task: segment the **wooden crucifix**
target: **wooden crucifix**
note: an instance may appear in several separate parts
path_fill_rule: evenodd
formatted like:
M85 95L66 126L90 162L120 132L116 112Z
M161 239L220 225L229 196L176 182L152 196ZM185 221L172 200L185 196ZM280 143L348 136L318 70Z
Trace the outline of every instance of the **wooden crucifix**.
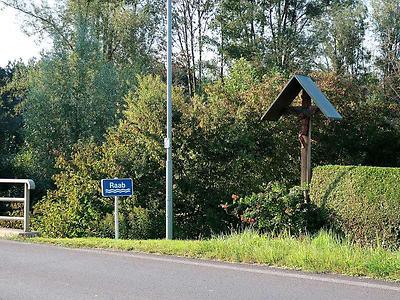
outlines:
M312 117L316 112L321 111L328 119L341 121L342 117L336 110L310 77L302 75L295 75L290 80L263 116L261 120L276 121L283 115L288 114L293 114L299 116L300 126L299 138L301 149L301 185L309 185L311 181L311 126ZM299 94L301 99L301 107L296 107L290 106ZM305 193L305 200L308 201L308 193ZM311 105L314 103L316 106Z
M312 109L311 104L311 99L309 95L303 91L301 94L302 109L306 112L300 113L301 127L299 134L299 139L301 147L301 185L309 184L311 180L311 141L312 143L311 134L311 118L312 114L311 109Z

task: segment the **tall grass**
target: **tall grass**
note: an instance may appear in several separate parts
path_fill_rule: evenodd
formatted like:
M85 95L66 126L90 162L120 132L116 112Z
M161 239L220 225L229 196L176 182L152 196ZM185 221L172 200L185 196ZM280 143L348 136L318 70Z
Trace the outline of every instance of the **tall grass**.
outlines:
M231 262L254 263L300 270L325 273L336 273L357 276L365 276L376 278L400 281L400 251L391 251L378 247L361 247L347 240L341 239L331 233L322 231L314 237L306 236L299 238L294 238L287 235L275 236L262 236L250 231L246 232L216 237L206 240L193 241L179 240L168 241L164 240L118 240L91 238L67 239L56 239L40 238L32 239L33 242L55 244L70 247L79 247L109 249L163 254L206 259L213 259Z

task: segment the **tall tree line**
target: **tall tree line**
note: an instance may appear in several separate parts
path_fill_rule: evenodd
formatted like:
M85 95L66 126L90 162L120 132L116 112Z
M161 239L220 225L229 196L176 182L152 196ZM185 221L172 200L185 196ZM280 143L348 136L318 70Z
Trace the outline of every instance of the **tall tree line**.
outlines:
M371 0L370 11L362 0L175 0L174 5L174 72L175 84L183 87L189 96L205 94L204 87L211 81L218 79L223 83L233 63L243 57L256 68L258 76L279 72L287 75L296 72L309 73L315 71L332 72L341 76L348 76L374 83L368 86L375 91L374 97L382 100L399 103L400 95L400 50L400 0L389 1ZM137 75L154 74L164 77L165 49L165 0L64 0L56 2L19 0L0 0L0 4L11 7L20 12L26 23L25 28L28 34L38 34L50 36L54 47L39 61L28 68L17 80L27 100L20 107L24 113L24 146L30 150L24 158L40 153L44 161L54 164L54 156L71 150L72 145L82 139L92 139L96 142L101 142L107 129L120 119L124 96L136 89ZM366 45L371 40L376 41L376 50L371 53ZM63 116L53 123L44 117ZM368 31L373 35L367 39Z
M200 92L202 83L209 79L222 78L233 61L242 58L252 62L263 72L274 68L289 72L317 70L328 70L357 76L366 71L366 66L370 66L370 55L365 46L367 29L372 33L372 38L378 45L380 54L373 58L375 66L381 70L385 78L399 72L396 63L398 57L399 1L371 0L369 7L361 0L174 0L174 52L177 80L186 86L190 94ZM100 43L104 54L107 59L123 65L128 65L144 72L162 72L165 47L165 3L161 0L68 0L58 1L50 5L45 1L38 5L35 1L21 0L0 0L1 4L13 7L25 16L30 33L45 33L59 36L60 44L72 51L74 47L72 41L77 31L72 27L78 16L93 24L95 36Z
M268 0L181 0L175 2L175 25L174 29L176 60L176 79L186 86L190 94L201 91L202 82L208 79L224 78L235 59L244 58L254 64L262 75L274 69L290 73L298 72L325 71L357 77L375 77L383 84L386 98L398 99L399 93L397 79L399 72L399 31L400 1L390 1L371 0L368 6L362 0Z

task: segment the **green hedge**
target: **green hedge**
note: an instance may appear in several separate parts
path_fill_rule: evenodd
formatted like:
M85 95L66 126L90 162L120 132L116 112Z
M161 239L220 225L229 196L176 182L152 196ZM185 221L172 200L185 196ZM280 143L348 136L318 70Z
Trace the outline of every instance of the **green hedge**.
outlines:
M310 191L311 201L323 208L329 217L330 224L337 230L356 241L368 245L379 245L398 248L400 244L400 168L363 167L359 166L324 166L314 168Z

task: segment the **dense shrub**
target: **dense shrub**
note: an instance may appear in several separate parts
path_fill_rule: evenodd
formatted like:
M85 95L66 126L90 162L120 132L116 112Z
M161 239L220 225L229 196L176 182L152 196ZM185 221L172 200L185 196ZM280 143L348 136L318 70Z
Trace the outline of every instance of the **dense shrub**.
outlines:
M138 239L140 240L154 238L161 238L165 236L163 229L164 227L161 213L157 214L158 210L152 210L138 206L129 199L122 199L119 216L119 236L123 239ZM100 237L105 237L107 238L114 237L115 231L114 223L115 221L113 213L108 213L103 217L101 222L98 225L98 231L96 235Z
M47 195L38 203L34 207L34 215L32 219L33 228L39 231L43 236L54 237L78 237L89 236L110 237L114 236L113 211L113 199L102 197L100 187L100 179L105 178L125 175L113 159L105 154L106 149L93 143L77 144L75 153L71 160L66 160L62 157L58 158L57 167L64 170L58 174L54 178L57 189L53 191L48 191ZM159 210L154 209L151 214L146 210L139 207L135 196L131 198L125 198L121 200L120 217L122 238L129 238L136 237L140 238L153 237L160 237L154 229L159 218L155 217Z
M339 76L333 73L319 73L312 74L319 86L343 117L339 123L330 121L320 112L313 117L313 139L316 143L313 147L313 162L317 165L328 165L332 164L347 165L381 166L386 167L400 167L400 122L400 105L377 99L371 96L374 85L363 80L344 76Z
M34 215L32 219L32 224L35 230L40 231L44 236L57 237L70 237L93 236L99 235L98 225L106 214L112 212L112 201L101 197L100 191L99 180L106 174L106 170L113 175L116 173L115 167L113 172L113 161L108 161L102 160L102 155L103 149L94 143L76 144L75 149L81 150L75 153L69 161L59 156L56 167L66 172L61 172L53 177L57 189L53 191L48 191L45 197L34 206Z
M330 217L331 225L336 229L358 242L365 244L379 244L390 247L400 247L400 169L396 168L391 168L352 166L325 166L315 168L311 185L311 200L320 207L326 210Z
M160 213L158 209L151 209L145 208L138 206L133 206L128 203L123 209L121 221L121 237L127 239L142 239L161 238L165 236L163 228L164 228L164 215Z
M297 235L304 233L314 233L324 225L324 220L323 216L315 206L304 202L304 189L299 187L287 188L283 183L268 183L262 192L240 198L236 195L232 195L233 204L229 204L221 205L226 211L238 217L243 227L250 227L255 229L262 233L280 233L285 232L290 234Z
M259 122L259 115L255 115L253 111L260 111L264 101L261 97L253 97L252 93L245 91L257 80L251 76L245 80L248 84L244 87L241 78L231 77L226 79L226 83L229 87L229 92L220 84L207 88L209 98L186 98L180 89L174 89L174 204L175 238L196 238L227 230L228 217L218 206L232 193L249 194L253 191L257 192L264 181L280 178L282 170L278 167L267 167L281 162L271 159L273 152L273 142L269 139L259 139L260 136L269 136L271 132L269 124ZM45 198L50 203L85 201L86 194L91 204L100 203L98 206L102 214L101 219L111 210L102 204L99 193L100 179L107 177L132 177L135 183L136 205L148 210L152 216L162 214L165 206L165 150L162 145L165 132L165 96L166 86L158 77L147 76L138 78L138 91L127 96L123 119L117 127L110 129L102 146L81 144L76 147L72 159L64 159L59 166L60 173L54 177L58 188ZM152 228L153 238L157 237L164 232L164 224L160 224L156 233ZM271 91L264 91L262 95L267 95L280 85L271 83ZM35 212L44 216L46 212L40 209L38 205ZM249 68L245 62L241 62L241 69ZM136 217L127 223L138 224Z

